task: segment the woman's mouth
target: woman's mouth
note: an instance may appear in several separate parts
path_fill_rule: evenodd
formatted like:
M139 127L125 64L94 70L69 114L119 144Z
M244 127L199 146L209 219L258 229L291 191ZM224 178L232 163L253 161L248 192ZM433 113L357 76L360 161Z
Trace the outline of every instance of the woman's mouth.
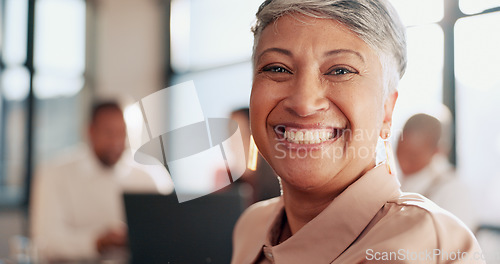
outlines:
M274 129L279 139L285 140L289 142L294 144L307 145L312 145L321 144L329 141L333 141L341 137L345 129L341 128L334 127L326 128L307 128L291 126L281 125L277 125Z

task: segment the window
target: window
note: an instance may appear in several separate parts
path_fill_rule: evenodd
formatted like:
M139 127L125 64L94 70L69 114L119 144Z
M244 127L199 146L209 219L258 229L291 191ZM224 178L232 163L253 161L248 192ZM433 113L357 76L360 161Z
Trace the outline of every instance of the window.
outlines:
M443 0L407 1L409 0L391 0L391 2L397 10L403 22L407 27L408 63L405 74L398 87L399 96L394 113L392 130L394 135L391 139L395 142L407 119L416 113L425 112L432 114L438 111L443 100L443 77L444 55L444 34L442 28L437 23L443 19L444 15L444 4Z
M393 130L395 133L394 141L408 118L417 113L431 111L442 103L443 72L444 52L444 42L442 29L436 24L426 25L408 28L407 34L408 48L408 63L406 73L401 81L398 89L399 95L394 114L394 123Z
M404 0L389 0L397 10L403 23L407 26L421 25L431 23L436 23L442 20L444 13L444 0L421 0L417 1L413 0L412 1Z
M500 120L498 116L500 109L499 101L500 97L500 76L497 72L500 68L500 36L495 32L500 32L500 12L493 13L463 18L458 21L455 28L455 59L457 110L457 146L459 171L474 187L480 197L484 198L498 191L500 173L497 165L500 158ZM481 199L481 209L487 212L492 208L497 208L500 204L500 197L495 195L496 199ZM487 218L492 216L483 216Z
M235 108L248 105L251 84L252 70L250 61L253 45L253 35L250 29L255 19L255 14L262 0L241 1L236 4L231 0L215 0L211 1L189 0L172 0L171 5L171 66L174 73L171 80L171 85L190 80L194 80L205 115L209 117L219 117L226 116Z
M1 16L3 18L1 51L3 68L0 73L0 205L17 205L27 197L24 191L27 184L26 176L29 171L29 156L36 162L50 157L58 150L81 140L81 116L80 102L83 98L80 91L84 85L85 49L85 0L37 0L35 6L34 56L31 62L28 54L28 0L1 0L3 8ZM33 109L34 119L33 135L28 135L29 109ZM30 154L27 150L30 140L35 151ZM27 65L33 65L35 70L33 76ZM33 79L33 87L29 86Z
M0 205L10 204L19 202L22 197L24 184L26 153L26 121L27 112L26 99L29 92L30 78L30 74L28 70L24 65L27 58L26 52L27 48L27 42L28 0L3 0L3 5L2 50L1 50L4 67L1 71L0 107Z
M82 137L82 124L86 122L81 114L87 112L83 105L84 96L81 91L84 86L85 54L85 2L81 0L36 0L34 61L35 73L33 81L34 95L36 99L36 111L35 156L35 164L51 158L62 149L79 142Z
M496 8L500 7L500 1L498 0L460 0L459 3L460 9L463 13L468 14L473 14L480 13L488 9Z
M189 0L172 0L171 5L171 56L173 70L177 73L181 73L189 71L199 71L241 62L248 61L251 55L253 40L253 35L249 29L255 19L255 13L262 1L256 0L241 1L236 4L231 0L215 0L211 1Z

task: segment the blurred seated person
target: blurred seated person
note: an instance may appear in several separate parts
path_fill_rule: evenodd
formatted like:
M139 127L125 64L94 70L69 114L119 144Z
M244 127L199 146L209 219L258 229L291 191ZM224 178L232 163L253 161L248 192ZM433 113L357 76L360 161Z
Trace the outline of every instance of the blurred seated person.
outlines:
M447 131L448 125L444 124L434 117L426 114L418 114L413 116L407 121L399 138L397 149L397 157L402 174L400 178L401 182L401 190L405 192L415 192L423 195L433 201L438 205L454 214L464 222L471 230L475 230L476 224L475 218L476 216L468 187L463 183L455 172L454 166L450 164L447 158L449 146L445 143L451 136L451 132Z
M277 176L269 165L260 154L257 154L257 164L255 172L247 168L245 172L234 184L247 184L251 187L252 193L252 200L249 202L252 204L256 202L280 196L280 188L279 181ZM250 138L249 107L237 109L231 112L230 118L238 123L243 141L244 151L248 158L250 145ZM224 171L226 169L220 169L217 173L216 178L217 184L221 184L225 181L224 177L227 177Z
M104 102L93 106L88 132L89 146L81 145L58 158L37 168L35 177L32 197L31 226L32 238L39 249L41 257L50 261L59 261L97 259L108 256L126 256L127 234L122 197L123 192L171 192L173 187L170 183L161 190L155 182L155 177L167 177L167 171L160 167L153 168L135 163L128 150L124 153L125 148L126 128L122 111L116 102Z

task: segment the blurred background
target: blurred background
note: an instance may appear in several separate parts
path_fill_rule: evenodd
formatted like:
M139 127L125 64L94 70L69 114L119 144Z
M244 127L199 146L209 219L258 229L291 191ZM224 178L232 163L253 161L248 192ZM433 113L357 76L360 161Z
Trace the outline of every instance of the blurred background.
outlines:
M91 103L96 99L117 98L131 104L153 92L177 83L194 80L203 111L207 117L227 117L233 109L248 106L251 84L251 54L253 39L250 29L260 0L0 0L0 259L8 254L8 239L15 235L28 235L27 214L32 175L36 165L50 159L61 150L85 140L85 128ZM458 174L471 188L480 223L492 229L500 226L500 176L500 103L500 0L392 0L408 30L408 44L409 62L406 74L400 84L398 102L396 106L392 138L396 140L399 131L410 116L418 112L435 113L445 104L452 113L454 135L449 160L456 165Z

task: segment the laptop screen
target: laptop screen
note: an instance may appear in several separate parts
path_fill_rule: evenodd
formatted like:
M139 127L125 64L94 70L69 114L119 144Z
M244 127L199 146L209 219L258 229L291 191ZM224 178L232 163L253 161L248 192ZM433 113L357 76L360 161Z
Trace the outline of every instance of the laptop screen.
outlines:
M129 232L129 244L131 252L132 263L146 263L150 264L159 263L163 264L168 263L174 264L181 263L230 263L232 251L232 231L238 218L247 205L249 194L236 186L230 186L221 192L214 193L183 203L179 203L175 194L168 195L150 194L124 194L124 199Z

